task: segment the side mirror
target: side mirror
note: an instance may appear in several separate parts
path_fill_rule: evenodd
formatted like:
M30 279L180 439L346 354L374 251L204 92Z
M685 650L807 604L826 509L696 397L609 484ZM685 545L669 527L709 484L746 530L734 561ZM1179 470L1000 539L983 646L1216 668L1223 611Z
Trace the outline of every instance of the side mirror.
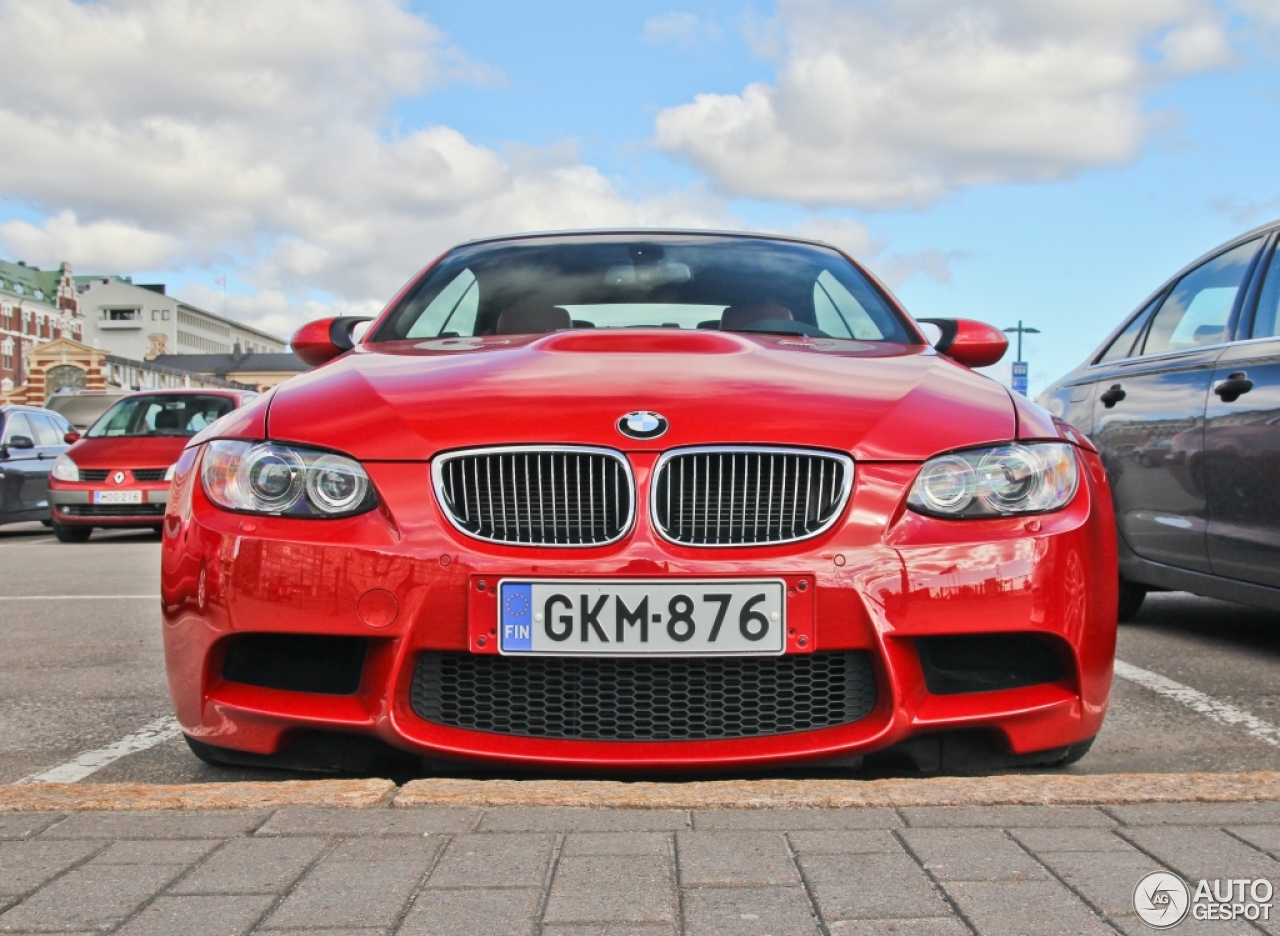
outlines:
M78 441L81 437L81 432L74 430L64 433L64 442L69 445Z
M999 329L976 320L932 318L918 320L922 323L933 325L940 330L941 336L934 344L935 349L963 365L972 368L991 366L1002 359L1008 348L1008 339Z
M6 446L13 449L33 449L35 446L34 440L28 436L15 434L9 437Z
M369 318L344 316L318 320L305 324L295 332L290 342L293 352L303 361L312 366L318 366L352 349L354 345L353 330L357 325L370 321Z

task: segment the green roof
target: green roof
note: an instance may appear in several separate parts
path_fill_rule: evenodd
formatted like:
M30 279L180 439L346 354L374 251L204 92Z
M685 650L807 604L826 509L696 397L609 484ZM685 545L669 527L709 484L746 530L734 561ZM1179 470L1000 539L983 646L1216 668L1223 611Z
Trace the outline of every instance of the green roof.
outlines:
M0 260L0 294L19 299L32 299L46 303L51 306L55 305L58 285L61 279L61 270L43 271L36 268Z

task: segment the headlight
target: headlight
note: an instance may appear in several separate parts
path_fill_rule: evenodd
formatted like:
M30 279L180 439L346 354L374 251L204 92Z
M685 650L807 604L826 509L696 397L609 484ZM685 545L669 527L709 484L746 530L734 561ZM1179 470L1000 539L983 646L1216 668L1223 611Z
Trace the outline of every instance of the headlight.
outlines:
M78 482L80 478L78 466L69 456L64 453L57 456L49 474L56 480L67 482Z
M974 518L1045 512L1060 509L1069 503L1078 488L1078 469L1073 447L1066 443L1016 444L952 453L929 460L920 471L908 497L908 506L922 513L951 518Z
M164 478L165 481L172 481L175 474L177 465L176 463L170 465L166 471Z
M359 463L344 456L269 443L253 443L221 440L209 443L204 454L201 473L205 494L216 504L230 510L260 514L320 517L346 516L372 509L376 500L368 475Z

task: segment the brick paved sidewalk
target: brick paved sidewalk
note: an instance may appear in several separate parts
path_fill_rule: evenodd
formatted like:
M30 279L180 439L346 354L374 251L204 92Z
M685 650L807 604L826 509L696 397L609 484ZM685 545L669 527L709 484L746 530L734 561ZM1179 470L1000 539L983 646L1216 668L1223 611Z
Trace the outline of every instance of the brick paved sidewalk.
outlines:
M579 936L684 934L810 936L821 934L1075 934L1152 932L1133 915L1132 890L1143 875L1164 866L1188 878L1280 878L1280 802L1105 806L906 807L897 809L651 810L532 807L458 807L39 813L0 812L0 932L167 934L194 936L282 932L417 936L531 934ZM1260 930L1246 923L1187 921L1176 933L1280 933L1280 922Z

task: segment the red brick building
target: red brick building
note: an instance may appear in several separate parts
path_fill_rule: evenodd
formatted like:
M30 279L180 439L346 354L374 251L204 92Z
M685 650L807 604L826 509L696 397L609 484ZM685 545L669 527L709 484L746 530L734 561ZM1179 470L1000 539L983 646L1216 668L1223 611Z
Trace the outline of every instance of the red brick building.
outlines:
M0 261L0 394L8 393L27 382L27 356L33 348L59 338L68 338L78 342L83 339L83 324L79 314L77 296L69 265L64 263L55 271L43 271L25 264Z

